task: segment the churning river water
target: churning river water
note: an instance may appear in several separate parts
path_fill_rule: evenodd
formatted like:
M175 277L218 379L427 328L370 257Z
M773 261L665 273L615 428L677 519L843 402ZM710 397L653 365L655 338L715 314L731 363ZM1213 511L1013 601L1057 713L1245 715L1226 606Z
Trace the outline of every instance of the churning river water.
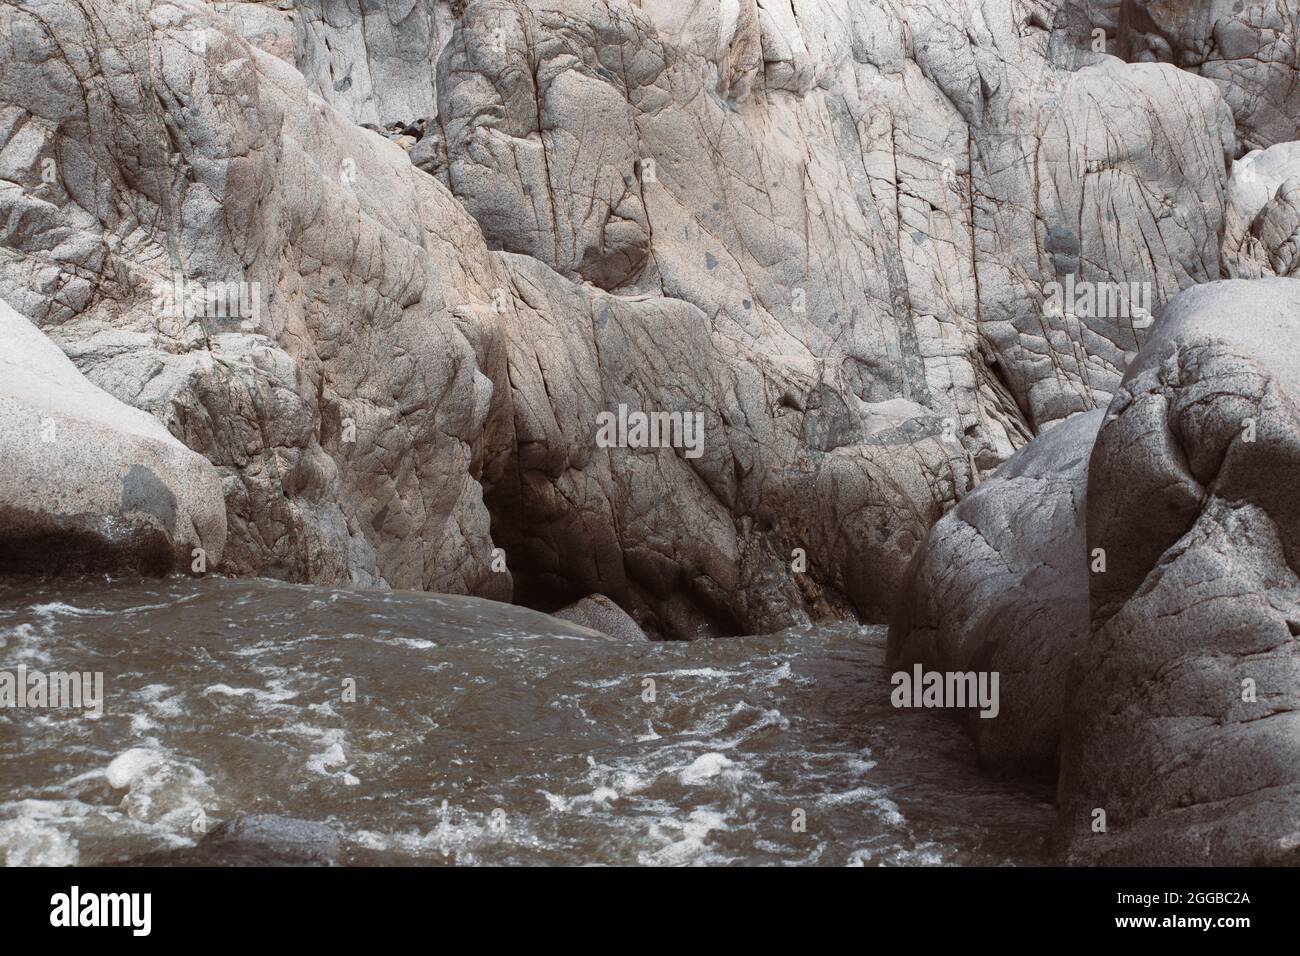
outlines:
M0 861L9 865L100 864L195 843L203 828L240 813L274 813L326 823L341 833L351 862L407 864L1033 864L1050 862L1051 797L981 777L960 727L942 715L891 708L882 628L841 625L690 643L619 643L521 608L473 599L414 593L359 592L263 580L181 580L0 585L0 670L102 672L105 698L102 716L64 709L0 709Z

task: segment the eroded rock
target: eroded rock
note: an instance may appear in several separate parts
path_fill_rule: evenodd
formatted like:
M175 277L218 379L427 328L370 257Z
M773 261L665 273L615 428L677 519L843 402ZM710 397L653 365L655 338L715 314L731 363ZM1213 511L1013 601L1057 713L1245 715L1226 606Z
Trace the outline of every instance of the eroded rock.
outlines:
M220 562L226 538L226 515L217 471L201 456L184 447L153 416L124 404L90 383L40 330L0 301L0 516L0 573L133 570L154 573L190 569L198 552L214 566Z
M998 672L1000 701L996 716L985 718L972 711L961 715L974 736L982 765L1015 774L1054 774L1065 702L1073 686L1075 660L1088 639L1088 562L1084 523L1089 455L1104 413L1098 409L1058 424L1028 444L935 524L911 565L889 629L889 663L905 671L919 662L926 670L948 672Z
M0 9L0 206L12 226L0 244L0 293L56 340L93 382L155 416L221 473L230 530L222 571L331 583L434 589L545 603L604 593L660 637L759 632L819 619L887 615L908 562L931 524L984 473L1049 424L1105 403L1146 326L1122 297L1103 309L1044 310L1054 282L1143 290L1152 310L1181 287L1218 276L1229 112L1213 84L1167 65L1131 64L1055 39L1057 5L821 0L813 4L608 4L591 0L481 0L456 10L422 1L361 8L351 1L275 8L320 41L297 38L292 67L270 12L155 0L138 16L114 3L40 0ZM704 416L706 442L697 458L678 448L599 447L596 417L620 409ZM426 120L410 153L371 129Z
M1070 860L1077 863L1238 865L1297 862L1300 828L1300 596L1300 512L1292 484L1300 462L1300 352L1291 346L1300 330L1300 280L1272 278L1209 284L1185 292L1168 306L1109 408L1089 465L1087 547L1105 551L1106 572L1091 575L1091 631L1063 740L1059 805Z
M1122 0L1118 52L1128 60L1172 63L1214 81L1231 107L1236 121L1237 155L1300 138L1300 79L1297 75L1297 51L1300 47L1300 15L1290 3L1244 3L1239 0Z

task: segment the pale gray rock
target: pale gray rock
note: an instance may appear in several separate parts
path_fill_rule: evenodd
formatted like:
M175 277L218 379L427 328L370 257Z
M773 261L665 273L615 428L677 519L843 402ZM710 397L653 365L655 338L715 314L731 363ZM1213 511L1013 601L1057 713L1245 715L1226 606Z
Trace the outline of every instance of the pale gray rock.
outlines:
M156 573L191 568L196 548L214 565L220 562L226 536L226 515L218 474L206 459L183 446L153 416L124 404L90 383L41 331L0 300L0 457L0 572L21 572L138 570Z
M556 594L603 593L631 612L652 635L687 637L772 631L817 617L886 613L907 560L948 497L970 480L971 469L960 444L911 402L865 404L816 379L776 384L719 338L705 315L689 302L656 296L616 296L576 286L534 258L502 253L519 307L512 316L507 349L514 447L489 451L484 485L497 543L509 554L519 598L530 604ZM685 448L603 447L596 442L598 415L616 413L621 406L629 412L654 410L698 417L703 429L696 458Z
M609 598L600 594L593 594L552 613L554 617L577 624L583 627L622 641L634 642L648 639L636 621Z
M325 582L465 592L539 604L604 593L658 637L757 632L818 619L888 614L910 558L932 523L979 478L1052 423L1105 403L1146 329L1129 308L1044 310L1051 283L1067 279L1148 289L1153 309L1180 288L1219 276L1230 115L1214 84L1163 64L1128 65L1055 34L1058 5L825 0L796 4L478 0L462 10L415 0L268 5L295 22L294 70L272 14L179 0L150 0L139 15L106 1L39 0L0 9L1 295L48 333L95 384L155 416L221 473L230 529L222 571ZM705 440L698 458L675 448L598 447L597 416L619 408L703 415ZM248 286L247 309L171 309L169 290L211 292ZM425 134L408 153L375 130L422 120Z
M1054 774L1065 702L1073 686L1075 660L1089 638L1088 569L1084 521L1089 455L1104 412L1098 409L1059 423L1033 440L936 523L912 562L889 628L889 666L909 672L917 662L930 672L996 672L999 676L998 715L986 718L971 710L960 714L975 740L982 766L1017 775Z
M233 867L256 866L296 867L305 866L338 866L347 862L339 833L325 824L272 814L248 814L235 817L218 825L193 847L159 851L130 859L117 864L123 866Z
M1189 290L1170 303L1118 390L1099 433L1089 468L1087 548L1105 551L1106 572L1091 574L1091 636L1081 660L1080 681L1065 724L1059 788L1061 820L1070 860L1078 863L1231 865L1296 863L1300 845L1300 597L1300 516L1292 486L1300 463L1300 352L1292 346L1300 332L1300 280L1269 278L1215 283ZM1105 831L1094 829L1103 810Z
M1233 163L1228 188L1228 204L1223 245L1224 269L1230 278L1256 278L1272 275L1293 275L1297 267L1296 257L1297 231L1300 225L1296 220L1297 191L1300 187L1300 142L1286 142L1261 150L1254 150Z
M481 0L461 18L439 64L439 118L446 133L450 185L495 247L540 258L562 274L614 291L680 297L713 317L719 332L779 375L829 368L864 402L908 399L958 423L962 443L986 468L1005 458L1041 425L1105 403L1143 333L1128 314L1046 316L1044 288L1070 274L1090 283L1142 284L1154 308L1181 287L1219 277L1225 153L1232 145L1231 117L1214 85L1167 66L1128 66L1109 56L1053 48L1046 26L1052 11L993 12L982 5L821 0L796 15L788 4L646 4L641 10L587 0Z
M1123 0L1118 41L1118 54L1131 61L1171 63L1215 82L1230 106L1236 120L1237 155L1300 138L1300 14L1292 2L1257 3L1238 0Z
M1263 249L1267 252L1270 270L1277 276L1300 278L1300 175L1289 177L1280 187L1275 196L1257 218L1251 230L1256 234Z
M437 0L293 0L293 24L296 34L295 61L311 90L354 122L382 125L431 115L435 110L435 64L449 34L452 14L448 3Z
M205 836L200 845L205 849L214 853L236 855L242 852L271 852L282 856L319 864L338 864L341 854L339 835L329 827L319 823L269 814L240 815L221 823Z
M495 328L491 290L506 284L472 220L435 180L414 168L401 148L354 125L310 93L293 66L247 44L215 7L185 1L147 3L143 19L123 5L42 1L0 8L0 121L1 207L11 225L0 245L0 293L55 340L91 380L125 402L153 413L184 443L206 455L222 476L230 534L220 571L304 580L466 592L509 598L510 574L492 572L490 522L477 479L493 387L471 344L480 320Z
M209 0L241 35L250 44L291 64L295 63L299 55L297 30L295 26L295 10L296 0L246 0L242 2L231 2L227 0Z

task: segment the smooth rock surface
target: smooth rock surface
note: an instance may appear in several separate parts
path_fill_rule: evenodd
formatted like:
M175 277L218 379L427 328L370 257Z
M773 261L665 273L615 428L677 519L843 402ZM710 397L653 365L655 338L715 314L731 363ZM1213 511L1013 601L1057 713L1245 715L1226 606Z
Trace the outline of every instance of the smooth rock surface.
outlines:
M1000 707L997 716L984 719L975 712L962 713L984 766L1019 775L1055 773L1064 704L1073 686L1075 660L1088 639L1088 563L1084 524L1088 461L1104 412L1098 409L1060 423L1028 444L935 524L911 565L889 629L889 663L894 669L910 671L915 663L943 672L998 672Z
M93 571L137 570L157 573L192 567L192 549L203 549L208 567L219 567L226 536L226 515L217 471L201 456L182 446L155 417L121 402L86 380L73 363L33 324L0 301L0 521L0 571L12 573L88 570Z

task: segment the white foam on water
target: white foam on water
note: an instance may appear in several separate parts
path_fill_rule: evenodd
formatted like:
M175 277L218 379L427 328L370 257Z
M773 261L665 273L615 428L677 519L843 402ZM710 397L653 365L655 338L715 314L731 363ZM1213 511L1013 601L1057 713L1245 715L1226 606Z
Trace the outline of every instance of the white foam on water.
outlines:
M45 667L53 662L54 658L48 653L45 646L51 634L39 633L31 623L23 623L0 630L0 646L6 650L6 667L24 664L30 667Z
M125 859L142 852L192 845L193 841L177 828L146 823L127 817L116 807L86 803L73 799L46 800L29 799L0 804L0 866L58 866L91 865ZM83 844L92 843L99 849L96 858L86 859ZM102 770L73 779L104 776Z
M78 841L59 824L63 814L50 811L58 807L59 802L25 800L4 807L15 807L17 813L13 818L0 820L0 865L13 867L20 866L60 867L77 865L80 861Z
M305 765L308 769L320 775L337 779L349 786L356 786L360 784L360 779L347 769L349 762L343 745L346 738L345 731L337 728L325 729L302 724L298 724L287 729L315 738L318 746L323 746L325 750L308 756Z
M711 808L696 808L683 820L663 817L651 826L649 837L664 844L657 849L638 854L639 862L648 865L718 865L731 862L730 858L719 856L708 844L709 835L715 831L725 831L729 829L726 815Z
M691 764L679 773L678 777L682 784L690 786L698 785L736 768L734 762L722 754L715 752L710 752L697 757Z
M205 773L198 767L156 744L152 746L131 748L115 757L104 770L105 780L116 790L126 790L118 806L129 818L175 831L186 831L197 816L216 804L216 796Z
M852 852L846 862L846 866L942 866L950 864L951 850L934 842L926 842L912 848L894 845L883 849L861 848Z
M416 650L432 650L440 646L435 642L424 639L392 637L374 637L370 639L377 643Z
M269 707L280 705L297 697L297 692L291 691L273 681L271 691L259 688L235 688L223 683L208 686L203 690L203 695L218 694L233 697L246 697L251 696L260 706Z
M159 751L147 748L134 748L120 754L109 764L104 773L109 785L116 789L127 788L141 775L164 760L164 755Z
M36 614L47 617L58 615L83 616L109 616L116 612L103 609L92 609L80 608L56 601L51 603L32 605L29 610Z

